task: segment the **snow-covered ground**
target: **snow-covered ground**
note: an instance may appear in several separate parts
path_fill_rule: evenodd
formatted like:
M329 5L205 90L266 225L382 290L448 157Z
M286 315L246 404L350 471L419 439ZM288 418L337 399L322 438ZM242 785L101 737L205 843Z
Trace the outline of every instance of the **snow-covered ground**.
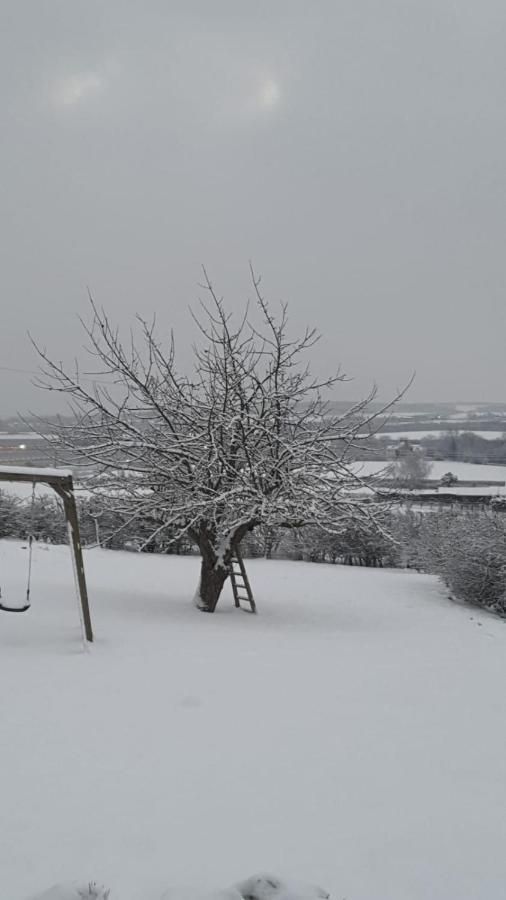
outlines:
M208 890L187 886L174 887L164 891L159 900L329 900L329 893L319 886L298 880L286 879L270 873L257 873L234 884L220 889ZM32 897L30 900L109 900L110 889L95 882L67 882L54 885L42 893Z
M220 888L261 869L322 884L336 900L502 900L506 881L505 830L506 788L506 623L450 602L433 578L400 571L354 569L301 563L254 561L247 564L261 614L256 617L234 610L228 590L215 616L200 614L191 607L199 560L92 550L85 557L97 641L89 653L82 652L68 549L35 547L32 610L22 615L0 613L0 875L2 899L21 900L57 882L95 879L112 888L111 900L154 900L168 886L191 883ZM0 542L0 569L6 600L22 603L27 552L19 542Z
M435 462L429 461L431 466L429 477L435 479L439 478L450 471L463 480L506 480L506 466L498 465L485 465L444 460ZM353 468L356 473L362 476L383 472L385 468L392 465L392 461L371 460L354 463Z
M0 492L18 497L21 500L30 500L32 495L32 483L2 481L0 484ZM56 499L57 496L53 488L49 485L37 482L35 492L36 497L48 496ZM75 493L76 497L87 497L91 493L77 484L75 487Z
M438 479L451 470L460 480L482 480L506 481L506 466L500 465L485 465L444 460L431 462L430 479ZM351 463L351 468L360 477L366 477L379 472L387 474L387 470L393 465L392 460L371 460ZM18 482L1 482L0 491L18 496L21 499L30 499L32 491L32 485ZM54 497L55 493L51 487L39 482L36 486L36 496L48 495ZM76 482L76 496L89 497L89 491ZM506 492L505 488L494 487L486 490L480 490L479 493L502 493ZM466 492L470 492L469 488Z
M45 439L50 439L52 435L48 434L43 435L33 431L12 433L10 432L0 431L0 442L16 441L39 442Z
M440 479L446 472L453 472L460 480L493 481L506 481L506 466L496 465L484 465L451 461L432 461L429 475L429 479ZM373 460L354 463L352 468L359 477L365 477L379 473L388 474L387 469L392 465L392 461ZM493 487L489 489L481 489L480 493L491 493L496 494L506 492L506 487Z
M411 431L382 432L378 432L376 436L379 438L387 438L395 440L401 440L405 439L414 441L421 440L425 438L439 438L448 434L448 430L427 430ZM458 434L472 434L487 440L491 440L500 439L504 436L504 432L500 431L472 431L469 429L458 431Z

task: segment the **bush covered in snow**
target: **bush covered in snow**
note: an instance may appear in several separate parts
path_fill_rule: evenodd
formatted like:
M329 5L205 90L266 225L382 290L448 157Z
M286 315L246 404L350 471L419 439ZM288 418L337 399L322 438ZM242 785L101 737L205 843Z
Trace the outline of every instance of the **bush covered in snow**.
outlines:
M426 457L423 451L412 447L406 441L406 446L399 454L393 467L393 479L397 486L406 489L411 490L423 487L424 483L429 477L431 469L431 464Z
M110 891L104 887L93 882L83 883L61 884L55 885L47 890L44 893L33 896L28 900L108 900L110 895Z
M67 542L67 528L61 502L54 494L36 496L32 509L30 502L0 490L0 538L10 537L25 540L31 532L36 539L50 543L61 544ZM153 519L149 516L136 520L135 525L129 522L127 517L107 507L107 505L99 506L94 498L90 499L79 497L77 501L82 544L88 546L98 543L111 549L138 549L151 534L155 526ZM187 539L174 542L172 534L165 532L158 535L144 547L145 552L157 552L182 554L191 552L191 542Z
M67 538L67 531L61 503L55 496L43 495L35 497L33 505L7 493L0 491L0 537L12 537L22 539L26 539L31 532L36 540L42 540L53 543L64 543Z
M415 552L419 568L440 576L449 589L453 597L485 608L495 613L506 616L506 520L503 514L492 511L478 511L447 510L421 516L415 546Z
M400 564L399 546L389 536L395 525L395 519L388 510L379 510L370 520L352 521L336 521L336 531L329 531L313 526L289 530L262 525L245 537L242 550L243 556L288 559L300 559L313 562L326 562L366 566L395 566ZM88 498L79 497L78 502L81 539L84 546L99 544L105 548L137 550L142 548L143 552L183 554L196 553L198 549L186 535L176 538L174 531L167 527L148 540L156 529L157 522L149 512L131 522L129 516L98 502L96 497ZM0 492L0 537L25 539L33 528L35 539L53 543L65 543L68 539L61 501L50 495L37 497L32 511L29 503L6 493Z
M329 896L328 892L318 886L295 881L286 881L270 874L258 874L238 883L234 886L240 896L245 900L328 900Z
M208 892L190 887L168 889L162 893L160 900L328 900L329 894L318 886L301 882L284 880L270 874L261 873L253 876L230 887L221 890ZM111 891L93 882L81 884L76 883L55 885L43 893L29 898L29 900L108 900Z

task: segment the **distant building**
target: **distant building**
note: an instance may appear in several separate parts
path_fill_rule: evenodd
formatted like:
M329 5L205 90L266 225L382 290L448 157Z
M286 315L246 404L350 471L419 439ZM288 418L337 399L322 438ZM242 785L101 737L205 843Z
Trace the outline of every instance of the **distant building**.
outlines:
M402 438L398 441L387 446L387 450L392 459L400 459L410 455L412 452L422 452L423 448L420 443L411 441L406 438Z

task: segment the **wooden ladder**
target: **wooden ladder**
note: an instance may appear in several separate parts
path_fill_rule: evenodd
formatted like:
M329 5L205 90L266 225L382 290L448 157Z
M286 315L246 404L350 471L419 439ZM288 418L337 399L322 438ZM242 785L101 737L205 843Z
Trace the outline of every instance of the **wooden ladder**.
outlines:
M251 613L256 613L256 606L251 588L246 572L243 559L239 551L237 550L231 561L230 575L235 603L235 607ZM241 601L249 604L249 609L241 605Z

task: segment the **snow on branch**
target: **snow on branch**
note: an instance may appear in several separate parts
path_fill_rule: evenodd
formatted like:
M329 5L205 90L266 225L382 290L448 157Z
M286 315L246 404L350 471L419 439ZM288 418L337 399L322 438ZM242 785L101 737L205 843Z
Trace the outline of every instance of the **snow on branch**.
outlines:
M93 475L93 490L133 518L148 515L157 523L155 533L170 528L175 541L187 533L217 563L228 565L228 556L248 531L258 525L296 527L315 525L331 529L344 519L372 516L370 481L365 486L350 466L351 454L388 408L374 411L375 392L339 415L325 398L347 379L340 370L322 381L311 376L308 358L320 336L312 328L295 337L289 336L286 304L276 316L260 292L260 280L251 270L254 300L237 322L226 309L204 269L205 299L193 317L199 334L190 375L177 371L173 335L165 348L158 338L154 321L137 320L138 329L125 340L90 296L91 322L83 325L87 341L86 350L91 366L66 368L37 346L42 366L39 385L66 394L74 414L72 426L64 425L49 440L66 449L69 462L84 461Z

